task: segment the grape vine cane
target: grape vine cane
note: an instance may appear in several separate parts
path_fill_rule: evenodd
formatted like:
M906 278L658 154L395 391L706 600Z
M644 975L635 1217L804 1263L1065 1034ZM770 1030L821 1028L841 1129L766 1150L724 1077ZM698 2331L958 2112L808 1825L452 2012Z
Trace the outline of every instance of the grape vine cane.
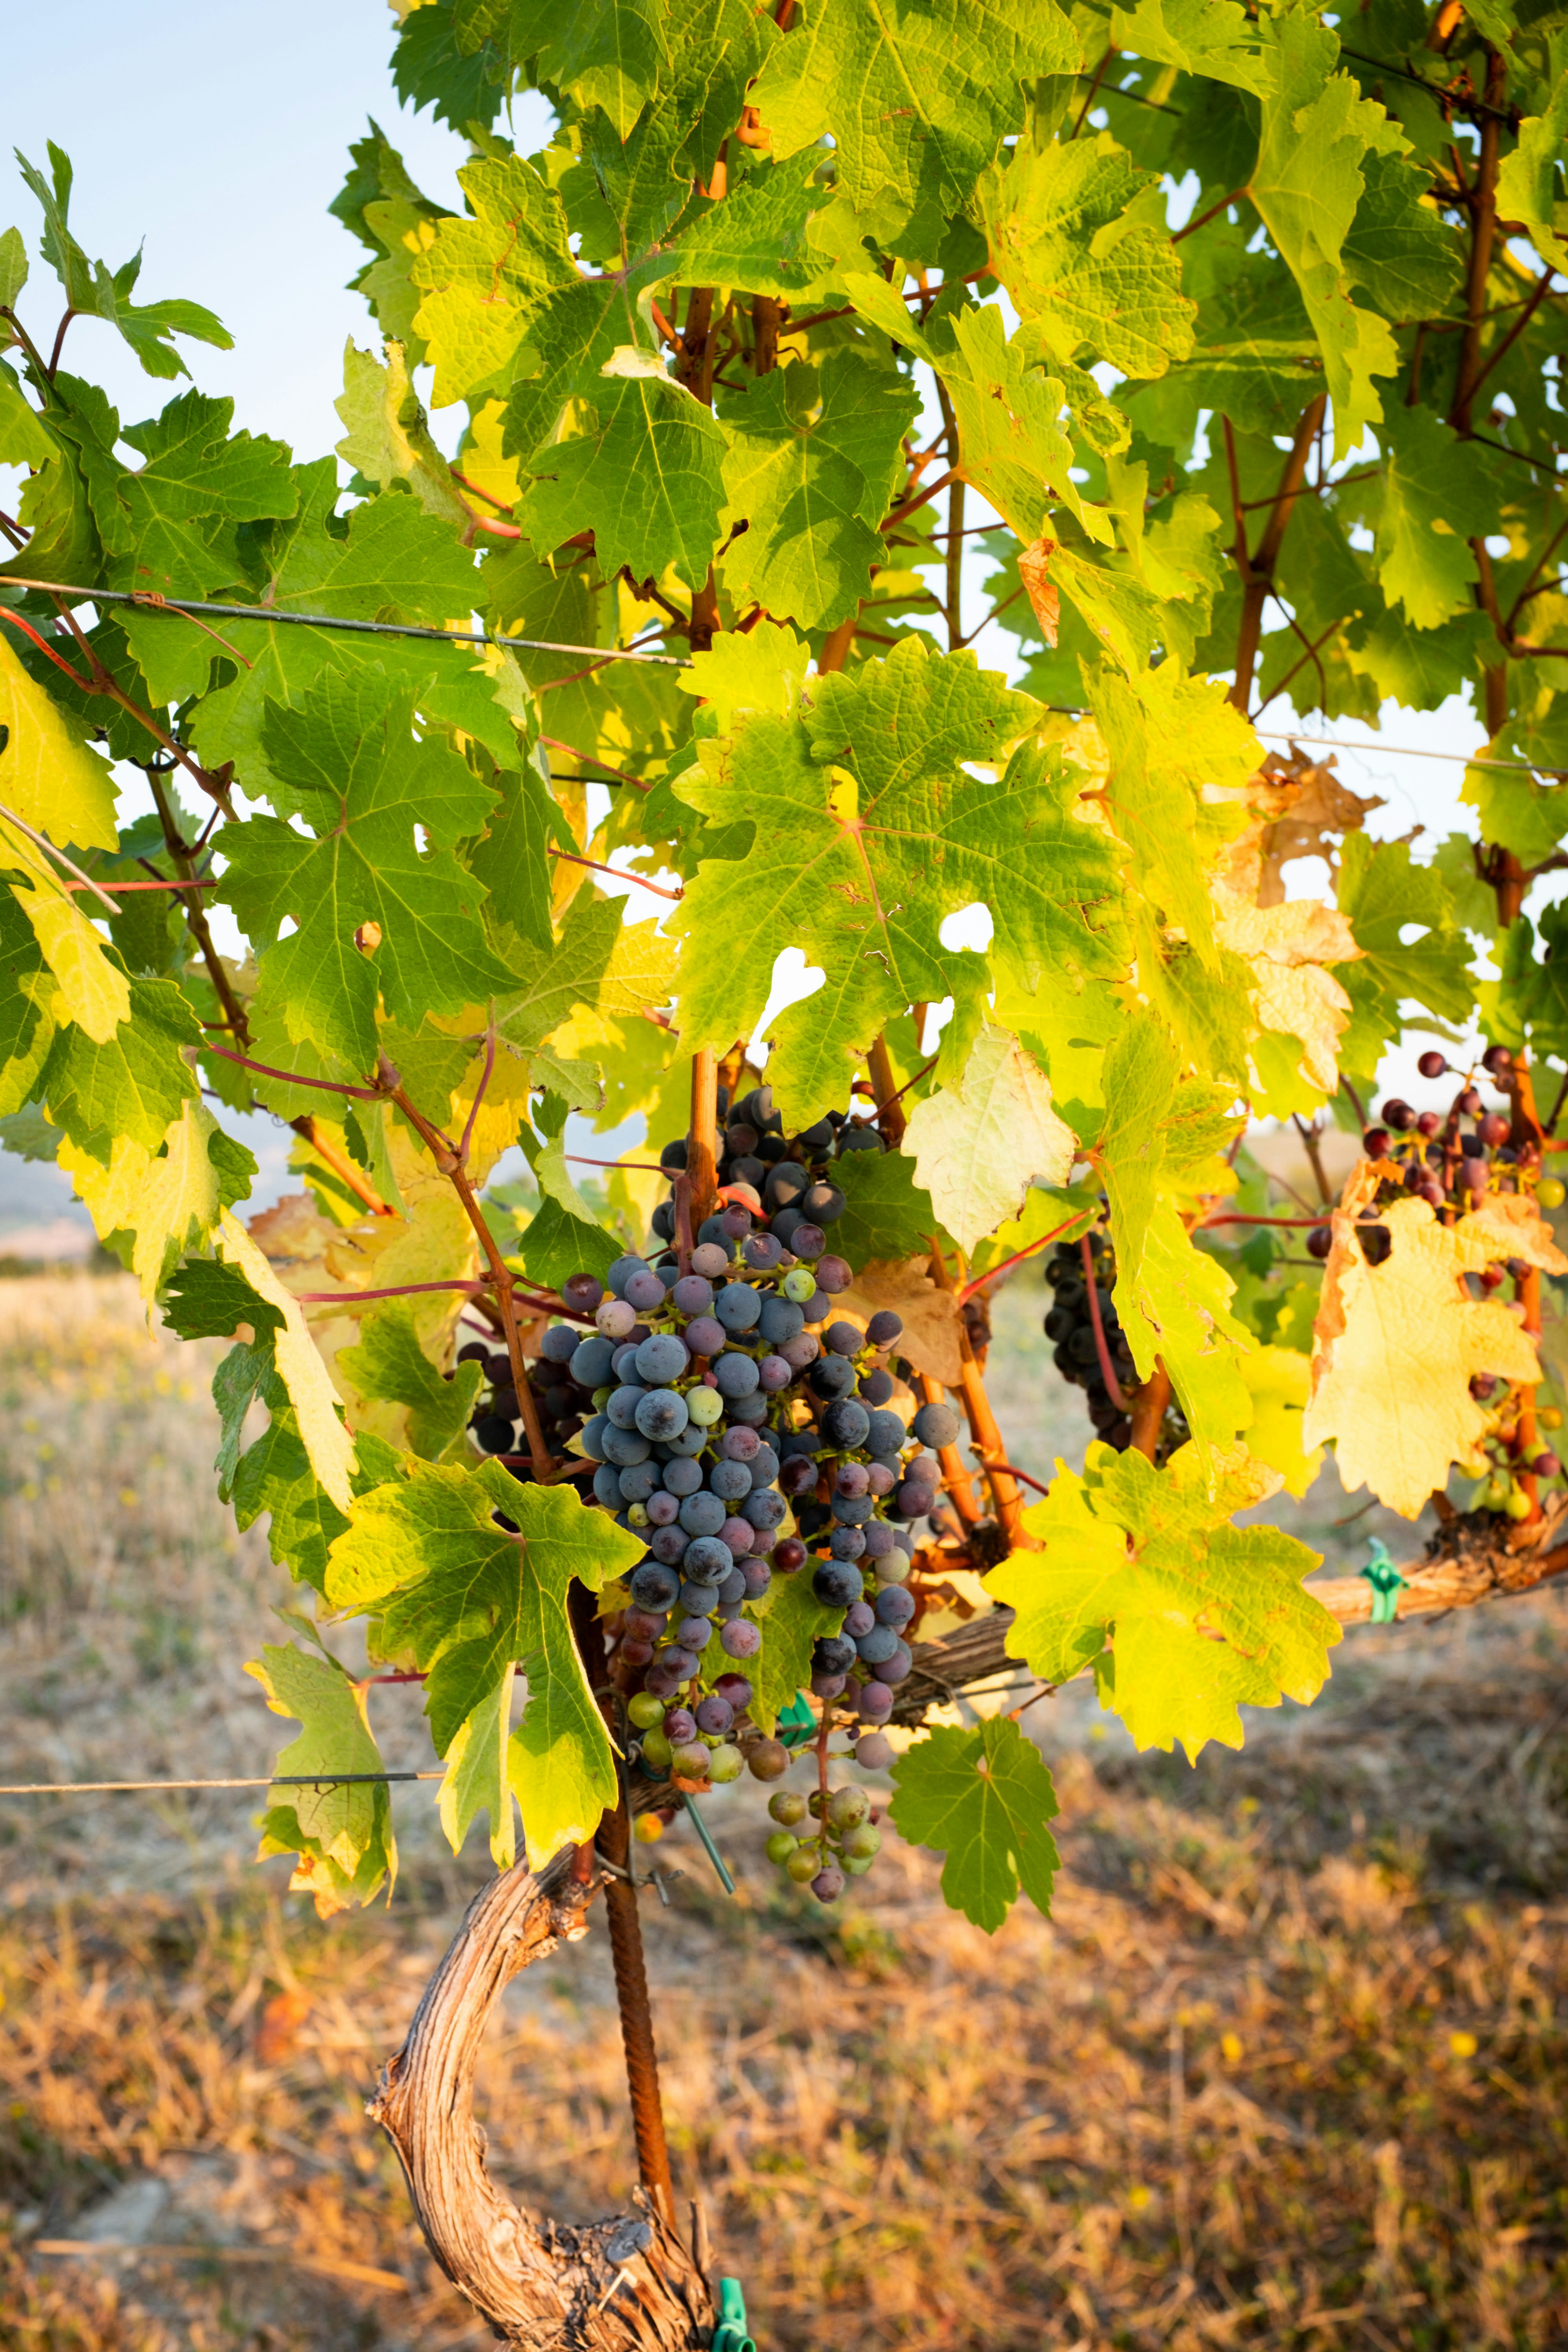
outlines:
M397 1860L376 1719L422 1696L453 1847L485 1816L496 1874L473 1902L374 2100L437 2258L485 2319L519 2345L743 2348L750 2323L667 2148L638 1904L662 1831L683 1811L727 1878L704 1804L743 1775L769 1788L768 1853L790 1900L832 1906L871 1872L887 1823L941 1854L946 1898L984 1930L1052 1892L1056 1799L1026 1711L1084 1673L1142 1748L1240 1744L1243 1708L1315 1696L1342 1629L1530 1590L1568 1568L1551 1347L1568 1045L1564 915L1535 885L1565 866L1562 450L1563 58L1551 27L1502 6L1363 10L1352 45L1309 6L999 0L988 8L607 0L592 11L434 0L399 13L396 85L467 142L460 213L426 198L374 124L331 209L358 241L377 349L347 351L337 453L304 462L193 385L128 424L87 373L91 320L166 383L222 324L89 257L73 227L68 157L21 164L64 316L16 228L0 235L0 457L20 485L0 523L0 1139L61 1167L164 1328L218 1342L219 1489L298 1579L304 1604L249 1669L292 1738L269 1790L261 1845L328 1914L390 1886ZM585 1932L605 1898L640 2177L627 2210L584 2229L525 2217L489 2182L471 2098L483 2025L510 1975ZM1462 788L1475 827L1416 856L1309 745L1469 690L1485 732ZM1076 1467L1010 1452L985 1390L991 1302L1005 1281L1030 1287L1093 1434ZM1422 1557L1324 1580L1306 1546L1240 1517L1318 1478L1331 1448L1344 1486L1436 1526ZM256 1165L225 1119L256 1107L289 1125L298 1191L245 1214ZM1377 1097L1384 1053L1420 1029L1418 1100ZM538 155L518 152L504 102L535 90L552 124ZM570 1118L651 1139L614 1160L568 1149ZM774 965L791 950L819 984L773 1013ZM607 886L630 874L659 912L632 922ZM359 1617L369 1670L336 1654Z

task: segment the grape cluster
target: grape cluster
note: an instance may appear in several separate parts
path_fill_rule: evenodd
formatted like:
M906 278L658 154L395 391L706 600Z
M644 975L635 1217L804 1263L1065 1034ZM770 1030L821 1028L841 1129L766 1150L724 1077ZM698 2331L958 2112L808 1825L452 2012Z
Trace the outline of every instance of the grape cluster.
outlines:
M1059 1244L1047 1255L1043 1277L1054 1298L1044 1318L1044 1332L1054 1343L1053 1362L1066 1380L1082 1388L1097 1437L1121 1452L1131 1443L1131 1423L1125 1405L1139 1377L1112 1297L1116 1275L1114 1255L1106 1235L1097 1233L1089 1236L1089 1253L1093 1273L1093 1301L1080 1240ZM1155 1460L1162 1461L1185 1440L1188 1433L1178 1406L1168 1406L1157 1445ZM1101 1359L1100 1341L1123 1402L1112 1395ZM1100 1338L1096 1337L1094 1309L1098 1307Z
M904 1634L917 1606L907 1587L918 1525L938 1507L941 1470L931 1452L954 1441L960 1422L948 1405L927 1402L905 1426L884 1360L901 1334L901 1318L884 1309L863 1330L833 1309L852 1277L847 1263L826 1251L824 1232L797 1213L788 1249L759 1214L733 1196L704 1226L683 1275L677 1255L621 1257L600 1284L578 1276L568 1287L591 1332L555 1323L543 1335L543 1360L562 1373L563 1402L587 1402L579 1448L595 1463L594 1499L647 1545L630 1579L615 1657L646 1770L690 1789L732 1781L746 1769L766 1782L789 1769L790 1751L777 1739L740 1739L755 1690L744 1669L761 1652L765 1628L751 1612L778 1575L809 1572L814 1598L838 1621L814 1646L810 1689L825 1706L854 1713L861 1730L857 1759L874 1769L891 1757L879 1732L913 1662ZM810 1875L824 1900L842 1886L825 1863Z
M845 1195L825 1171L834 1160L885 1148L876 1126L862 1124L836 1110L788 1139L768 1087L763 1085L745 1095L712 1142L720 1185L727 1199L744 1204L783 1247L805 1259L826 1248L826 1229L844 1215ZM668 1243L675 1239L674 1203L667 1200L656 1208L651 1223L655 1236ZM683 1138L664 1146L659 1163L671 1176L686 1169L688 1145ZM705 1219L695 1238L701 1243L725 1240L718 1213ZM727 1094L719 1089L720 1118L727 1118Z
M582 1334L568 1324L557 1324L545 1330L540 1358L529 1370L528 1380L547 1445L552 1454L561 1455L593 1412L592 1392L573 1376L572 1361ZM482 1390L468 1423L478 1447L484 1453L507 1456L527 1449L509 1355L477 1341L465 1344L458 1352L458 1363L477 1362L485 1367L488 1394ZM563 1302L570 1313L590 1315L604 1291L594 1276L574 1276L563 1288ZM520 1478L532 1475L525 1465L512 1465Z
M862 1788L844 1787L815 1790L807 1797L798 1790L780 1790L769 1800L769 1813L778 1826L766 1842L767 1855L796 1884L808 1885L822 1902L834 1901L842 1891L846 1876L860 1876L869 1870L882 1842L869 1799ZM816 1822L815 1829L804 1829L808 1818Z

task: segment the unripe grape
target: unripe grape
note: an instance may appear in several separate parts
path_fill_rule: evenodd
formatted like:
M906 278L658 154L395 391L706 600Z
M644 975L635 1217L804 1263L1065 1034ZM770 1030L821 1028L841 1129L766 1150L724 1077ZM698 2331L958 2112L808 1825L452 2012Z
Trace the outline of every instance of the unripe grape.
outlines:
M1552 1406L1538 1408L1536 1418L1538 1429L1556 1432L1563 1426L1563 1417L1560 1409Z
M648 1729L662 1724L665 1713L664 1705L657 1696L646 1691L635 1693L628 1702L627 1712L631 1722L641 1729Z
M710 1757L708 1748L700 1739L692 1738L673 1747L671 1758L672 1769L681 1777L691 1780L708 1778Z
M1521 1521L1530 1517L1533 1507L1528 1496L1520 1489L1514 1488L1509 1492L1503 1507L1506 1515L1512 1520Z
M861 1769L874 1771L885 1769L893 1760L895 1752L889 1740L881 1732L873 1732L858 1739L855 1751L855 1760Z
M1553 1210L1562 1206L1568 1196L1568 1192L1562 1181L1554 1177L1547 1177L1541 1180L1536 1188L1537 1203L1543 1209Z
M778 1866L785 1866L797 1849L797 1841L789 1832L781 1830L771 1834L766 1841L764 1850L769 1861Z
M646 1732L641 1744L644 1760L659 1772L667 1771L671 1764L673 1750L668 1737L660 1729L653 1728Z
M848 1830L866 1821L870 1810L869 1800L863 1790L853 1787L841 1787L829 1792L826 1809L826 1817L834 1827L841 1831Z
M769 1799L768 1811L771 1818L783 1826L795 1827L805 1822L809 1814L805 1795L798 1790L780 1790Z
M764 1739L752 1748L747 1759L748 1768L752 1777L763 1782L779 1779L789 1769L790 1751L778 1740Z
M868 1820L849 1828L841 1841L844 1856L850 1858L870 1860L880 1849L882 1841L879 1830Z
M635 1825L634 1834L638 1843L646 1844L655 1843L664 1835L665 1824L657 1813L645 1813L637 1816Z
M820 1865L820 1857L816 1843L795 1845L795 1851L787 1859L784 1865L787 1874L794 1883L806 1885L817 1875Z
M725 1785L738 1780L744 1769L744 1757L738 1748L726 1743L712 1749L708 1758L708 1776L714 1785Z

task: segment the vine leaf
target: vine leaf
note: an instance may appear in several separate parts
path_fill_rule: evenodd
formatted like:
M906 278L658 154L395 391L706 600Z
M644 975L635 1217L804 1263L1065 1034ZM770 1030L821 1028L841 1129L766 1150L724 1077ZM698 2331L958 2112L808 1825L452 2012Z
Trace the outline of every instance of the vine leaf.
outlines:
M1480 451L1426 409L1398 407L1385 429L1386 457L1374 551L1381 583L1390 605L1400 604L1413 627L1429 631L1468 606L1479 571L1470 542L1493 529L1501 500Z
M363 1399L382 1401L395 1409L388 1426L382 1426L383 1416L361 1414L355 1418L394 1443L405 1434L413 1451L428 1459L441 1459L464 1430L484 1377L480 1365L471 1362L458 1365L450 1378L444 1377L421 1344L414 1301L395 1299L381 1303L363 1318L357 1345L339 1349L334 1361Z
M62 845L116 851L115 789L110 768L87 748L87 727L74 720L30 675L15 651L8 632L0 641L0 800L28 825Z
M548 297L580 282L560 200L529 163L519 156L471 162L458 173L472 215L441 217L428 244L413 260L412 282L425 293L413 324L437 373L433 399L438 407L467 399L478 405L486 392L505 394L515 371L519 351Z
M900 1152L857 1152L845 1155L835 1162L834 1181L846 1197L846 1209L834 1232L835 1244L854 1265L864 1265L873 1261L901 1261L927 1249L940 1228L931 1196L919 1186L911 1160Z
M280 1282L258 1246L227 1210L220 1218L217 1240L220 1255L254 1295L241 1319L262 1330L270 1325L264 1346L237 1351L259 1360L252 1392L258 1392L267 1370L274 1368L296 1415L300 1435L316 1478L339 1510L349 1511L355 1452L324 1362L312 1339L300 1307ZM282 1321L255 1310L270 1308ZM231 1432L237 1451L237 1422Z
M104 1043L98 1043L82 1024L60 1029L37 1085L53 1121L81 1150L107 1166L115 1140L128 1138L151 1153L156 1152L184 1102L199 1092L191 1060L203 1034L187 998L174 982L137 978L127 984L126 1017Z
M1008 1650L1045 1680L1060 1685L1092 1665L1101 1706L1119 1714L1140 1749L1181 1742L1193 1762L1208 1740L1241 1746L1240 1705L1276 1706L1284 1696L1307 1704L1328 1678L1328 1650L1342 1638L1338 1625L1300 1581L1321 1560L1305 1545L1270 1527L1233 1528L1231 1516L1279 1492L1281 1477L1238 1447L1218 1454L1186 1444L1159 1471L1140 1454L1093 1443L1081 1478L1060 1464L1047 1496L1025 1514L1024 1525L1043 1548L1016 1554L984 1580L992 1596L1017 1612Z
M107 1166L66 1136L57 1156L89 1211L101 1244L117 1250L138 1280L149 1307L184 1254L208 1245L224 1211L247 1195L258 1170L254 1157L222 1129L199 1098L184 1100L155 1151L129 1133L113 1137Z
M324 678L298 710L271 709L264 730L269 761L287 786L287 809L300 812L313 827L307 835L279 817L257 816L226 830L224 891L261 948L258 1003L281 1003L289 1034L365 1072L376 1066L378 992L393 1017L416 1024L428 1013L454 1013L509 987L511 974L489 946L479 913L481 887L451 854L456 842L481 830L495 799L454 748L415 736L413 698L372 675L354 679ZM371 948L355 935L364 924L375 927ZM286 938L278 935L288 916L298 927Z
M938 1218L967 1254L1007 1219L1018 1216L1032 1183L1065 1186L1079 1151L1077 1138L1053 1108L1049 1084L1035 1061L1008 1031L987 1024L980 1030L957 1087L945 1087L921 1100L910 1116L903 1149L915 1160L917 1182L931 1195Z
M1544 112L1520 121L1516 148L1503 158L1499 170L1496 194L1500 217L1522 224L1544 265L1560 272L1568 255L1568 209L1557 195L1558 176L1568 124L1568 64L1560 30L1552 32L1550 41L1551 71L1545 81L1550 99Z
M1141 57L1178 67L1183 73L1227 84L1260 98L1268 92L1273 79L1272 63L1257 44L1256 23L1237 0L1139 0L1136 7L1113 6L1110 36L1119 49L1128 49Z
M566 1603L574 1576L595 1592L604 1581L626 1574L643 1554L641 1540L563 1487L522 1486L494 1461L470 1467L406 1461L403 1475L359 1499L330 1554L326 1592L335 1605L377 1613L388 1649L408 1648L427 1673L426 1711L437 1752L446 1756L459 1727L487 1702L514 1663L529 1680L527 1706L508 1748L508 1770L521 1810L530 1866L538 1869L564 1843L585 1842L617 1795L614 1751L572 1638Z
M941 1883L946 1902L990 1934L1001 1926L1021 1889L1047 1917L1059 1855L1046 1823L1058 1812L1051 1777L1038 1752L1007 1717L994 1717L968 1728L938 1727L906 1750L891 1768L896 1790L889 1812L901 1837L946 1854Z
M1529 1384L1542 1378L1534 1343L1503 1304L1471 1299L1460 1277L1491 1263L1507 1245L1505 1230L1480 1223L1443 1227L1427 1202L1405 1197L1378 1213L1391 1244L1384 1262L1370 1265L1357 1238L1356 1215L1376 1192L1375 1163L1364 1162L1350 1180L1331 1221L1332 1239L1314 1332L1311 1397L1303 1420L1302 1441L1308 1447L1333 1438L1341 1480L1348 1492L1362 1485L1406 1519L1416 1517L1435 1491L1445 1487L1451 1464L1473 1455L1489 1417L1469 1391L1471 1377L1483 1373Z
M509 1661L490 1695L479 1704L452 1737L438 1799L441 1825L455 1853L460 1852L473 1822L482 1810L489 1813L490 1853L498 1869L510 1869L516 1856L515 1811L509 1771L511 1708L517 1673L515 1664Z
M773 372L720 409L726 439L723 466L728 522L748 524L722 559L721 572L731 592L805 629L831 626L870 593L871 566L884 562L887 551L878 527L890 504L904 438L918 410L914 388L874 367L857 352L831 353L819 372L803 364Z
M951 1388L958 1387L963 1373L961 1343L962 1312L956 1294L940 1287L929 1275L930 1253L924 1250L906 1261L887 1263L871 1260L861 1265L849 1289L835 1297L835 1314L864 1327L877 1312L891 1309L901 1317L903 1328L896 1343L897 1351L915 1371L924 1373Z
M810 10L803 26L774 45L751 96L781 159L833 135L844 197L858 223L902 252L917 248L903 233L920 215L916 240L961 210L1005 138L1023 122L1022 84L1040 75L1072 72L1082 60L1079 34L1053 0L937 0L926 7L903 0L880 7L869 0L841 0Z
M269 1790L258 1860L284 1852L297 1856L289 1890L310 1892L323 1918L355 1903L369 1904L384 1882L395 1880L397 1861L386 1783L338 1784ZM264 1646L261 1659L244 1669L260 1684L272 1713L299 1719L301 1733L279 1753L278 1770L286 1773L376 1773L383 1761L367 1720L363 1693L336 1661L290 1644Z
M548 551L586 529L594 531L596 560L608 576L625 565L637 581L658 580L669 569L693 592L702 586L720 541L726 435L711 414L651 355L626 345L606 362L593 394L594 412L584 429L537 450L531 462L535 476L517 509L519 523L536 546Z
M749 1713L765 1736L773 1737L779 1715L810 1683L812 1649L816 1640L838 1630L843 1612L826 1607L814 1597L809 1578L798 1573L793 1576L774 1575L769 1592L747 1605L764 1633L762 1649L746 1668L754 1691Z

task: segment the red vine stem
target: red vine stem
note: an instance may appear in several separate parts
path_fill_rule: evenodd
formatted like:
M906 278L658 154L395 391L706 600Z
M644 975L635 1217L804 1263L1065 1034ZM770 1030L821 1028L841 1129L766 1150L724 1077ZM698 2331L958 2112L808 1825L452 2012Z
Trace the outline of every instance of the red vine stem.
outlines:
M1070 1218L1032 1244L1005 1258L963 1286L958 1295L961 1306L987 1285L1015 1265L1036 1255L1058 1238L1074 1220Z
M388 1098L384 1090L336 1081L329 1081L287 1072L267 1066L229 1049L209 1045L204 1050L230 1060L241 1066L286 1084L340 1094L372 1102L380 1102Z
M1089 1309L1101 1375L1111 1401L1119 1412L1128 1411L1128 1402L1116 1377L1104 1331L1091 1249L1087 1234L1079 1242L1088 1295Z

